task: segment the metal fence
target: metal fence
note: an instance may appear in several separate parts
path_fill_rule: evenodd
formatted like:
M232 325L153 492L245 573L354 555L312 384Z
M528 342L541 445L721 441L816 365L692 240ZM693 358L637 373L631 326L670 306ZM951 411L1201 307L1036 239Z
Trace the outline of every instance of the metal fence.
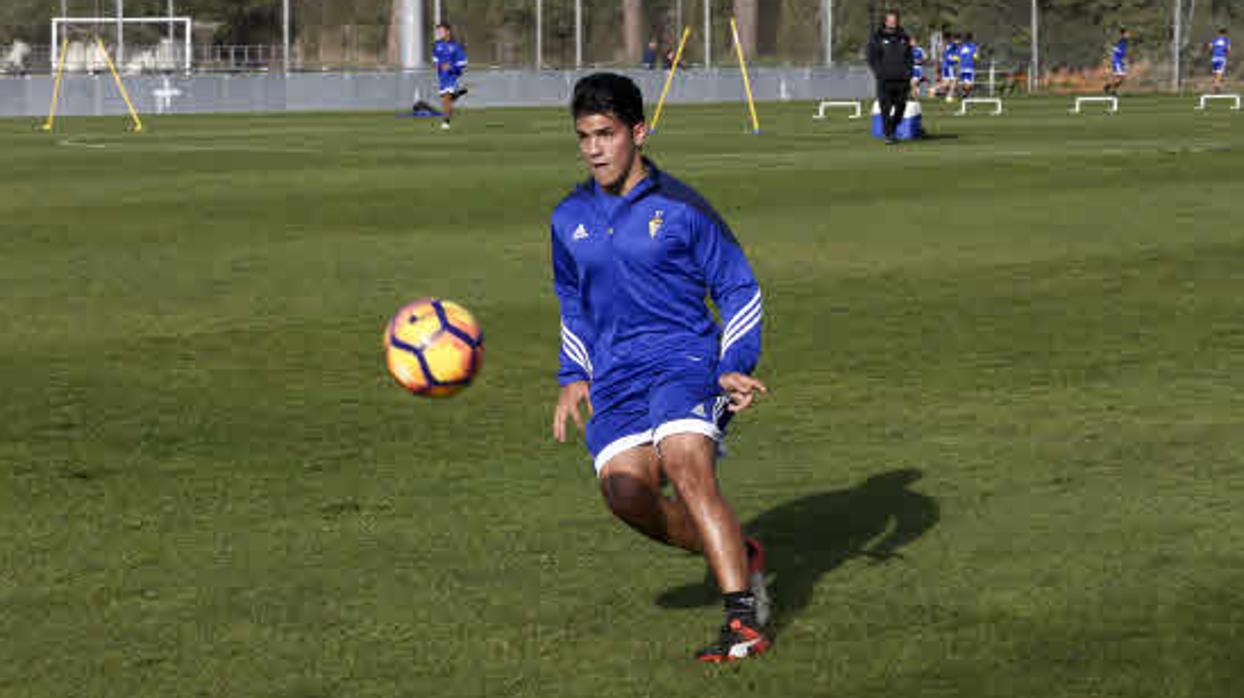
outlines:
M419 36L419 63L426 65L433 23L447 21L470 53L472 69L659 68L667 62L683 26L693 29L683 60L690 67L735 65L728 19L738 16L743 46L757 67L799 67L862 63L864 45L888 3L881 0L266 0L0 0L0 71L50 73L50 21L55 16L187 16L193 18L192 63L195 72L365 72L407 69L402 59L403 18L413 12ZM1108 47L1121 25L1130 26L1133 36L1131 88L1163 89L1208 78L1209 60L1205 45L1217 29L1244 14L1244 0L1158 0L1136 3L1106 3L1101 0L961 0L953 5L936 0L903 1L904 24L934 56L944 31L973 32L982 50L981 65L1052 90L1097 90L1107 67ZM98 32L113 50L124 40L126 57L147 55L155 58L121 66L128 72L168 70L166 38L160 26L127 28L123 39L110 22L76 29L80 36Z

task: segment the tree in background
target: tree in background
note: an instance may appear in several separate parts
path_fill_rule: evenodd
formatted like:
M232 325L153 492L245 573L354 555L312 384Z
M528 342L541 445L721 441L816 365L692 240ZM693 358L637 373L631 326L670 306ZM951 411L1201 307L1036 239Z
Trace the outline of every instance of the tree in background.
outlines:
M646 25L643 0L622 0L622 5L624 48L624 59L627 64L636 65L641 59L643 48L646 43L645 34L645 25Z

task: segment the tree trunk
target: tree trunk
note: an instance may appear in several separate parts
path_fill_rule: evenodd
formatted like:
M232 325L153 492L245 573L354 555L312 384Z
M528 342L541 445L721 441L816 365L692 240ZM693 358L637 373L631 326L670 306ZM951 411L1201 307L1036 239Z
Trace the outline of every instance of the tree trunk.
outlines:
M390 4L388 31L386 46L386 60L389 66L401 66L401 7L404 0L392 0Z
M740 42L746 57L754 56L756 49L758 14L758 0L734 0L734 14L737 22Z
M634 65L639 63L642 58L644 42L644 13L643 0L622 0L623 24L625 55L625 61L629 64Z

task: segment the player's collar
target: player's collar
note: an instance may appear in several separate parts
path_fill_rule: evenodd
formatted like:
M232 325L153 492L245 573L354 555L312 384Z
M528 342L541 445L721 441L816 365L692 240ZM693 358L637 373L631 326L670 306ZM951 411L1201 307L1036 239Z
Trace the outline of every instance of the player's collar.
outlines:
M635 186L623 197L629 202L634 202L658 186L661 172L657 167L654 162L646 157L641 156L642 161L647 173L645 177L635 184Z

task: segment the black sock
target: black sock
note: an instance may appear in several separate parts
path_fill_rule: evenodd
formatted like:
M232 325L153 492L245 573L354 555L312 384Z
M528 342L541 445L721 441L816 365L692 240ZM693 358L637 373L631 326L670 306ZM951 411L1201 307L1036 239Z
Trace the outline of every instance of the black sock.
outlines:
M723 599L727 620L738 618L752 624L756 623L755 614L755 598L751 591L723 593Z

